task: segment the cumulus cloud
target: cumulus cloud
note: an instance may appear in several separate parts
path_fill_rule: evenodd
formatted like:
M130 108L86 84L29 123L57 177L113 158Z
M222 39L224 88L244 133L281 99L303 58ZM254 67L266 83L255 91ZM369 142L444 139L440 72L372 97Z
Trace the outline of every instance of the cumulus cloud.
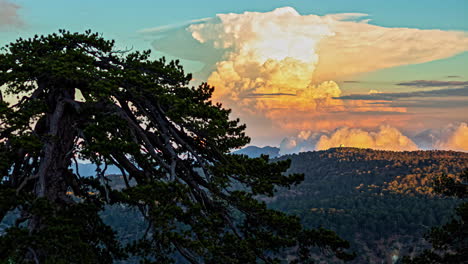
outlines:
M438 129L430 129L422 132L415 136L414 139L422 149L440 149L447 150L464 151L468 151L468 124L464 122L459 123L452 123L442 128Z
M454 150L463 151L468 151L468 127L467 123L461 123L457 126L452 126L449 128L449 132L447 136L448 137L442 138L437 142L436 147L442 149Z
M371 95L372 94L378 94L383 93L379 91L374 89L372 89L367 93Z
M282 93L295 94L295 98L281 98L273 100L283 102L298 101L303 109L305 99L313 104L310 108L317 108L312 99L324 98L330 95L338 96L341 92L337 84L333 82L328 82L318 86L311 84L311 78L319 58L315 50L318 43L322 38L333 34L327 25L319 22L320 18L315 16L311 17L300 16L293 8L282 8L266 13L247 12L243 14L220 14L215 22L192 25L188 28L193 38L214 48L225 50L224 59L216 64L216 68L207 81L217 88L215 95L221 100L226 98L236 101L242 100L248 94L255 93L278 94ZM261 106L265 107L270 104L262 99Z
M328 134L327 131L318 132L306 131L300 131L297 136L286 137L281 141L280 146L280 155L283 155L296 153L316 150L317 143L322 135Z
M411 138L406 136L396 128L386 125L380 126L378 130L374 130L345 127L339 128L332 131L321 131L317 132L309 131L301 131L297 135L284 138L280 144L280 155L319 150L324 150L341 146L348 147L366 148L397 151L411 151L421 149L427 150L432 149L462 151L468 151L468 124L464 122L459 123L452 123L437 129L429 129L422 132Z
M247 111L260 111L265 116L275 121L281 126L291 126L289 115L307 113L302 117L310 122L317 116L323 113L357 111L405 112L404 108L389 108L381 104L370 105L365 102L346 102L336 99L342 92L337 83L330 79L317 82L316 73L322 59L319 46L321 42L336 35L334 28L338 22L348 23L362 23L347 21L359 17L363 14L345 14L321 17L313 15L303 16L298 13L292 8L280 8L268 13L248 12L241 14L220 14L213 21L192 25L186 29L199 43L210 46L216 50L224 50L225 52L221 60L216 63L215 68L208 78L208 83L216 87L214 96L216 100L224 102L230 107ZM339 64L333 71L344 66ZM297 123L297 128L303 125Z
M4 27L13 26L18 26L22 24L18 14L19 6L6 0L0 0L0 28Z
M426 62L449 57L468 50L468 36L463 32L401 28L387 28L369 24L365 14L339 14L322 16L314 15L302 15L290 7L276 9L270 12L247 12L240 14L219 14L215 18L199 21L192 25L160 34L154 44L156 49L186 59L201 61L206 65L196 76L216 87L214 95L215 100L234 110L234 114L248 120L263 119L270 121L277 127L289 132L304 130L320 131L322 129L332 130L343 126L349 127L374 128L383 123L398 127L408 119L400 113L407 113L407 107L396 107L388 102L399 96L406 97L419 95L409 93L397 95L372 91L361 98L342 96L343 92L338 83L347 83L359 74L402 65ZM437 96L438 91L431 94L423 92L422 96ZM369 113L356 118L355 113ZM452 89L451 93L466 91Z
M383 150L400 151L408 151L417 150L418 146L409 138L401 133L398 129L387 125L378 127L380 128L376 131L369 131L357 128L342 127L331 132L324 131L320 132L302 131L297 136L284 138L280 145L280 153L281 155L306 151L317 150L325 150L330 148L334 148L342 146L346 147L367 148Z
M188 27L187 32L196 40L215 49L225 50L229 60L235 59L240 55L251 55L254 60L263 63L269 59L280 61L288 57L314 64L316 69L313 74L316 82L331 80L341 80L343 77L401 65L419 63L445 58L468 50L468 38L464 32L459 32L436 30L424 30L408 28L388 28L367 24L368 20L358 20L366 14L341 14L321 16L313 15L301 15L290 6L265 13L253 12L246 12L242 14L220 14L215 18Z
M409 151L418 149L417 145L410 139L404 135L396 128L388 126L380 126L379 130L375 132L354 128L341 128L337 130L330 136L324 135L318 140L316 147L319 150L325 150L331 148L341 146L363 148L369 148L382 150L403 151Z

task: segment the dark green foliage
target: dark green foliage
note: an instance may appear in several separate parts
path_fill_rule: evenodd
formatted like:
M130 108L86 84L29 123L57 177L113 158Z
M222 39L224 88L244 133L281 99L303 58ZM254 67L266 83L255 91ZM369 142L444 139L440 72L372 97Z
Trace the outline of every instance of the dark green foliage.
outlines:
M453 177L449 177L445 175L435 178L433 182L435 192L448 196L454 196L460 198L468 198L468 169L461 173L457 178Z
M0 261L18 263L108 263L135 256L144 263L172 263L177 256L191 263L279 263L283 251L299 261L310 261L309 248L319 247L343 259L353 258L345 250L349 245L332 232L324 230L303 230L299 218L266 208L266 203L256 200L257 195L272 196L278 186L285 188L300 182L304 177L299 174L283 175L290 165L289 161L270 163L266 155L256 159L228 154L234 149L244 146L249 140L238 120L229 120L230 111L210 101L213 89L205 83L198 87L187 87L192 76L185 74L178 61L152 60L149 51L128 53L115 50L113 43L90 31L83 34L61 31L57 34L18 40L4 48L0 56L0 84L8 95L17 97L18 101L12 106L0 100L0 220L10 212L19 212L15 225L0 237ZM100 214L109 205L138 209L148 227L146 233L135 239L123 240L127 245L118 244L114 231L103 223ZM76 157L89 160L98 166L94 178L84 178L69 169ZM108 165L116 165L121 171L126 188L113 190L105 174Z
M304 180L301 184L281 189L272 197L266 196L257 196L256 198L265 201L268 207L299 216L304 226L311 228L322 227L336 232L343 238L349 241L357 255L353 263L380 263L390 259L394 256L401 260L401 256L419 254L431 246L422 236L434 226L439 226L450 221L454 209L463 201L458 198L443 196L433 192L432 181L443 174L458 175L468 164L468 153L447 151L431 151L397 152L362 149L341 148L286 156L278 160L291 160L289 172L299 174L304 173ZM127 208L114 206L103 212L104 220L119 231L119 237L123 242L143 236L146 228L137 217L136 213ZM342 262L334 258L326 258L327 250L309 252L314 260L318 258L327 263L337 263ZM117 176L110 177L113 186L123 186L122 179ZM126 215L119 222L115 216L120 209L119 215ZM125 221L133 217L135 221ZM287 251L282 258L287 258ZM136 226L139 221L141 226Z
M459 198L441 196L434 192L431 181L447 173L452 177L459 174L468 164L468 153L448 151L430 151L398 152L348 148L341 148L322 151L303 153L281 157L277 160L291 160L290 173L304 173L304 182L289 189L281 189L272 198L262 197L269 207L299 216L306 227L322 226L335 232L350 242L357 255L354 263L379 263L388 259L393 255L401 259L403 255L420 253L431 245L422 237L431 227L440 225L449 221L454 209L462 202ZM330 259L325 261L331 263Z
M113 259L119 259L125 256L118 243L114 238L114 234L112 230L109 226L105 225L97 214L101 209L91 204L85 203L79 203L71 206L63 210L58 210L49 204L48 200L38 199L26 209L32 214L39 216L43 219L44 228L30 235L27 229L22 225L17 225L6 230L6 234L0 240L0 258L13 260L15 264L24 262L24 256L32 252L32 249L40 248L42 253L47 256L43 263L112 263ZM106 248L102 248L101 245L106 245Z
M440 227L433 227L428 235L427 233L427 238L432 244L433 249L424 251L423 253L413 258L405 257L404 263L412 264L427 263L441 264L445 263L449 264L464 263L468 263L468 203L464 201L455 211L455 216L447 223ZM460 198L468 198L468 170L466 170L459 175L458 179L445 176L437 177L434 181L435 189L438 193L449 196L454 196Z

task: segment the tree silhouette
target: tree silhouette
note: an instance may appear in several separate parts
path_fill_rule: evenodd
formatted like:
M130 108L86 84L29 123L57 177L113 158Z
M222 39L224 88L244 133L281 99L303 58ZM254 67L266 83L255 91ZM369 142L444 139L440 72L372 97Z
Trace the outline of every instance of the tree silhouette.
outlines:
M304 230L297 217L268 209L264 203L255 199L257 195L272 196L277 186L287 187L303 180L302 174L283 175L291 163L287 161L270 163L267 156L251 159L246 156L228 154L233 150L250 142L238 120L229 120L230 111L210 101L213 88L204 83L197 88L188 86L191 76L185 73L177 61L151 60L149 51L132 53L115 50L114 43L93 32L73 33L61 30L58 34L21 39L5 47L0 55L0 84L8 95L16 95L18 101L12 105L0 100L0 218L17 211L16 223L0 237L0 260L18 263L108 263L136 255L145 263L171 263L177 254L190 263L275 263L281 260L281 253L295 256L291 260L309 262L311 247L318 247L345 260L354 257L344 251L349 245L334 233L324 229ZM145 235L129 245L120 245L111 227L104 224L99 215L105 205L118 204L137 207L148 224ZM96 177L83 177L69 169L78 158L88 160L97 165ZM121 190L111 189L105 170L110 164L119 167L127 187Z

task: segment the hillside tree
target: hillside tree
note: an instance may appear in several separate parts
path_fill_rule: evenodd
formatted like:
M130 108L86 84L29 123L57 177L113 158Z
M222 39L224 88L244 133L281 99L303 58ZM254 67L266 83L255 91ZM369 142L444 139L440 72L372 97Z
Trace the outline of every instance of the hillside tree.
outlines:
M449 222L439 227L433 227L425 237L432 245L432 249L426 250L420 254L412 258L407 255L402 262L409 264L424 264L428 263L439 264L449 264L468 263L468 202L465 201L468 196L468 169L460 173L456 178L445 175L435 178L433 183L435 192L442 195L453 197L457 197L461 199L466 199L455 210L455 214Z

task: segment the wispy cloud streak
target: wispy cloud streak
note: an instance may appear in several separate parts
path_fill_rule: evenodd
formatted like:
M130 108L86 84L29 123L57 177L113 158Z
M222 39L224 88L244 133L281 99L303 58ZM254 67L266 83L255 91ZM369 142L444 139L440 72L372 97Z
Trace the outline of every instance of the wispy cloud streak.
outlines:
M137 31L137 33L144 34L159 34L176 29L179 29L180 27L187 26L187 25L199 23L211 20L213 18L204 18L200 19L197 19L185 21L168 25L159 26L155 27L140 29L142 30Z
M444 97L457 96L468 97L468 87L462 87L464 88L442 89L426 91L407 92L399 93L384 93L362 94L355 94L337 97L334 99L345 100L369 100L373 101L378 100L390 101L402 98L413 98L436 97Z
M448 81L428 80L414 80L416 81L404 82L398 83L397 85L401 86L422 87L422 88L427 87L455 87L468 86L468 81Z
M20 8L17 4L10 2L7 0L0 0L0 28L12 27L21 26L23 23L20 18L18 12Z

